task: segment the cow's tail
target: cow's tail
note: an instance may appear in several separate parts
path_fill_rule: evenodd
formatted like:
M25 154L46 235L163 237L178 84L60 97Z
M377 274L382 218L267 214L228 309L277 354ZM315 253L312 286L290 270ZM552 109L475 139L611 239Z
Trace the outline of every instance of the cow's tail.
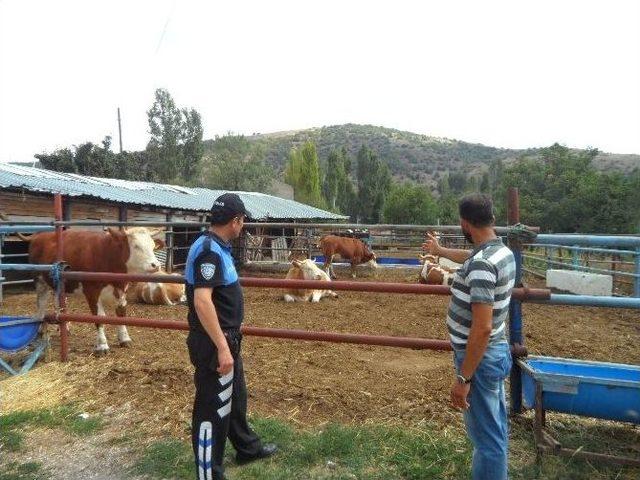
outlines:
M16 231L16 235L22 240L26 242L30 242L32 239L34 235L25 235L21 233L17 232Z

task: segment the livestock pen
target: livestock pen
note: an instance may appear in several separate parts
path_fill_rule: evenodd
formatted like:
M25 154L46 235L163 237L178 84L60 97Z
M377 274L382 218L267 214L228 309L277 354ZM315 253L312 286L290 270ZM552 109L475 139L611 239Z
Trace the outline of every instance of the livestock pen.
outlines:
M446 393L450 371L449 359L437 353L397 352L392 348L385 348L377 353L372 347L328 346L313 341L293 348L273 339L247 345L253 360L248 364L255 370L256 400L258 411L272 411L292 421L309 421L336 418L348 421L372 419L387 422L394 417L402 421L414 421L424 415L448 423L455 417L446 407ZM442 318L446 305L445 290L425 289L423 293L439 293L435 298L406 294L399 303L397 295L384 293L386 286L359 280L360 285L334 283L337 290L346 292L338 301L323 303L320 311L313 305L284 305L268 290L250 288L246 297L253 309L247 316L248 327L306 330L318 330L318 323L331 330L368 335L374 332L416 336L443 337ZM68 395L80 394L83 388L98 395L102 391L104 403L116 405L126 400L161 411L164 398L144 398L136 394L136 385L146 385L166 398L188 387L181 375L189 372L168 358L165 352L178 350L182 336L161 336L136 328L134 340L142 352L119 351L105 361L105 371L95 372L95 360L81 360L91 352L87 342L72 342L71 352L78 371L74 373L60 364L61 371L73 384L58 386ZM550 353L604 360L639 362L637 350L622 338L606 345L594 345L592 339L598 330L613 325L633 336L633 314L601 315L593 312L571 313L576 307L549 307L527 304L525 318L532 318L523 334L538 353ZM168 320L168 326L182 328L183 322L175 322L175 309L152 310L135 306L134 310ZM403 286L387 286L417 294L420 286L407 285L408 278L401 272L390 272L384 279L394 279ZM245 279L246 286L293 286L279 279ZM577 343L567 343L550 333L559 328L557 318L572 318L563 333ZM70 317L58 316L58 321L79 319L81 308L77 303L73 305L76 314ZM376 295L356 295L348 290L376 291ZM567 301L564 296L548 297L559 305ZM139 366L126 359L130 354L138 361L148 358ZM98 383L88 378L92 371L99 379ZM184 402L185 397L177 394L177 403ZM125 323L125 318L115 318L113 322ZM172 421L166 417L161 423L171 425ZM135 322L149 322L136 317ZM76 273L64 273L72 278Z

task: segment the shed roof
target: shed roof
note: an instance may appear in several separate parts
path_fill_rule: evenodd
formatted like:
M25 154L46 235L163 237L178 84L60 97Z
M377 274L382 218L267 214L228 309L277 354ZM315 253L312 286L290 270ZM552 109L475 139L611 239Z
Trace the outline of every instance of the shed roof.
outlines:
M117 179L93 177L68 173L64 173L12 164L0 163L0 189L22 189L34 192L55 193L71 196L95 198L117 203L202 212L208 212L215 198L228 190L213 190L204 188L186 187L148 182L142 182ZM301 219L306 220L341 220L347 217L303 204L295 201L257 192L238 191L237 194L241 197L254 221Z

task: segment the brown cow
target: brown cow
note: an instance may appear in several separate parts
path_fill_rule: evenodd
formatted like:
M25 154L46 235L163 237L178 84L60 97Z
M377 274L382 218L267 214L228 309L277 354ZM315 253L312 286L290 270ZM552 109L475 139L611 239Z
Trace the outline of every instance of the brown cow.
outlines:
M311 259L293 260L290 268L285 279L294 280L321 280L329 282L331 281L327 273L319 268ZM287 292L283 297L286 302L304 301L319 302L322 298L329 297L335 298L339 295L330 290L312 290L294 289Z
M451 285L453 281L453 276L456 270L439 264L439 260L438 257L431 255L419 255L420 260L423 264L419 277L419 282L424 284L437 285Z
M158 271L160 265L153 252L155 248L160 248L165 244L160 240L153 240L151 232L146 229L137 227L124 230L110 228L105 232L74 230L63 231L63 258L72 271L124 273L153 273ZM126 316L126 290L129 284L125 282L89 282L67 281L65 290L70 293L83 293L93 315L106 316L105 307L115 307L116 316ZM56 260L57 243L55 232L45 232L32 235L29 239L29 262L36 264L53 264ZM36 280L38 318L44 317L52 283L48 275L41 275ZM104 332L104 326L96 323L97 333L95 352L99 354L108 352L109 348ZM126 326L118 326L118 339L121 346L128 346L131 342Z
M185 285L182 283L167 283L145 282L139 282L131 285L127 292L127 301L156 305L175 305L186 301L185 290ZM163 271L158 271L157 274L166 275L170 275Z
M335 256L339 255L342 259L350 261L352 277L356 278L356 266L363 263L369 262L373 268L377 267L375 253L371 251L365 243L358 239L333 235L325 235L320 240L318 246L325 258L324 269L332 278L336 278L333 269L332 263Z

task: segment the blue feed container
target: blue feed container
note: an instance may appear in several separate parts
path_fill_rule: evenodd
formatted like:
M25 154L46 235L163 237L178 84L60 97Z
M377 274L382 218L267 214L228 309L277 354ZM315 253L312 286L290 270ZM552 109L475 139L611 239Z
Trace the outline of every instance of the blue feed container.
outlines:
M543 405L546 410L597 418L640 424L640 366L549 357L532 356L519 362L522 368L523 403L526 408L535 408L536 381L542 384Z
M421 264L418 258L405 258L383 257L378 257L376 261L379 265L402 265L417 266L421 265ZM325 256L315 256L314 261L321 264L325 261ZM340 260L340 262L348 262L344 260Z
M19 316L0 316L0 351L9 352L13 353L22 350L34 340L38 333L40 321L31 317ZM25 321L27 322L14 325L4 326L4 324L16 321ZM27 320L33 320L30 322Z

